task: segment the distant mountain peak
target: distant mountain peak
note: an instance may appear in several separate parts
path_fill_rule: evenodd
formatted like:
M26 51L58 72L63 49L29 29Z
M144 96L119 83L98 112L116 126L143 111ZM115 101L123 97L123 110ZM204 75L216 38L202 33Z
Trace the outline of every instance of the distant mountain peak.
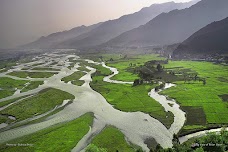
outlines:
M218 53L223 53L227 54L228 52L228 17L220 21L213 22L204 27L192 35L178 46L178 47L173 53L175 57L195 56L202 55L208 55Z
M169 12L162 13L154 18L144 25L140 26L139 27L126 32L110 40L101 46L108 47L118 47L116 48L123 47L141 47L171 45L176 43L180 43L187 38L192 34L197 31L201 28L214 21L220 20L228 16L228 0L217 0L219 1L211 0L201 0L197 3L191 7L179 10L176 9Z
M124 32L131 30L140 26L146 23L158 15L163 12L168 12L174 9L182 9L191 6L191 4L189 3L182 3L166 2L168 3L158 4L154 4L149 7L146 7L135 13L122 16L120 18L112 20L109 20L105 22L98 27L94 29L87 33L85 33L81 35L70 40L65 41L61 43L58 46L60 47L69 48L88 48L95 47L108 41Z

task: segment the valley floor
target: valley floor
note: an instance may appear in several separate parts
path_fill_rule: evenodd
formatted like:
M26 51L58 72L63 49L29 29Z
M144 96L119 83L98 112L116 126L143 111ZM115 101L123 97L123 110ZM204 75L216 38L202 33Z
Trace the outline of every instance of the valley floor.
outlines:
M73 55L52 53L38 56L25 62L20 61L10 64L7 63L0 73L0 146L1 151L54 151L58 150L65 151L129 151L156 149L156 145L160 145L164 148L171 148L173 145L173 136L191 134L178 139L182 142L194 137L205 135L206 131L194 134L190 133L217 127L221 127L228 124L228 101L227 103L228 89L228 70L227 66L204 62L182 61L169 61L163 64L163 74L159 74L159 79L155 78L156 81L133 86L134 81L141 78L136 71L144 68L147 61L164 61L165 59L156 55L144 55L130 56L108 54L100 56L80 57ZM197 73L198 77L206 79L206 84L195 80L183 80L183 72L189 75ZM174 84L166 83L165 88L157 92L155 89L162 82L171 82ZM168 75L171 71L175 76Z

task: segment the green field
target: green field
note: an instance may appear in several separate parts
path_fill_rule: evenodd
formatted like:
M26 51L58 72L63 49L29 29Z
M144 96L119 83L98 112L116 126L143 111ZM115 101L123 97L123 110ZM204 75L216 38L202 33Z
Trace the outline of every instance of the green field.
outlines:
M177 101L180 105L182 110L186 112L187 121L178 135L187 134L199 130L203 130L212 127L224 126L228 124L228 66L206 62L190 61L169 61L168 64L162 64L164 71L156 73L154 79L161 77L159 81L175 83L178 86L159 92L162 94ZM96 71L92 76L93 81L90 84L92 89L98 92L116 109L126 112L143 112L158 120L168 128L173 122L173 114L169 112L165 112L163 107L156 101L147 95L151 89L157 86L156 81L150 84L146 83L134 86L127 84L116 84L104 82L102 78L111 74L110 70L99 65L94 65L82 60L72 61L74 60L70 59L72 68L76 62L80 63L79 71L62 79L66 84L70 81L75 85L81 86L85 81L78 80L86 73L81 71L89 72L86 66L94 67ZM32 143L33 147L11 147L4 145L0 145L0 151L70 151L87 132L92 124L93 114L87 114L77 119L69 122L56 125L24 137L13 140L7 143ZM16 122L44 113L51 110L57 105L61 105L64 100L68 99L73 100L74 96L66 92L52 88L48 88L5 109L0 112L0 123L5 122L9 124L14 121L6 117L9 115L16 117ZM108 66L118 68L119 74L110 79L116 80L131 81L137 79L141 79L135 70L144 66L145 62L153 60L164 60L166 59L153 54L149 55L132 55L110 54L102 54L104 55L84 56L98 62L105 61ZM117 152L115 151L126 152L135 151L140 148L127 142L120 130L111 126L107 126L104 130L93 138L91 143L87 148L86 152ZM28 81L14 80L10 78L0 78L0 99L11 95L15 92L15 88L21 89L24 92L34 89L43 84L41 81ZM215 139L217 143L227 144L227 132L222 136L213 134L197 139L193 139L181 145L175 145L174 150L182 152L190 149L191 144L198 141L199 143L210 142ZM13 72L9 74L23 78L29 77L38 78L51 77L54 73L52 72ZM196 80L192 80L184 81L184 74L195 75L207 81L204 85L202 81ZM6 101L0 103L0 107L5 106L24 97L19 98ZM35 68L32 70L54 70L50 68ZM44 120L43 118L28 123L35 123ZM206 150L205 147L199 147L196 151ZM161 150L159 152L167 152L171 150ZM24 87L27 82L31 82L28 86ZM152 146L156 145L156 141Z
M99 149L99 151L110 152L116 152L117 150L121 152L133 152L137 151L134 149L138 147L131 145L129 145L126 141L124 136L118 129L108 126L110 127L105 128L101 133L94 137L94 138L89 146L86 151L87 152L91 152L95 150L95 149Z
M203 116L201 115L206 115L206 124L228 124L228 103L224 101L220 96L228 94L227 89L228 91L228 86L226 81L220 81L227 78L228 68L227 66L220 65L216 65L212 63L204 62L182 61L172 61L165 67L170 68L180 67L189 68L197 72L200 77L206 78L206 85L203 85L202 82L194 81L189 82L191 83L185 83L181 81L176 82L177 86L162 92L164 94L169 95L169 97L173 98L179 103L180 103L184 110L186 110L187 114L192 115L193 118L189 118L186 123L193 125L199 125L201 123L192 121L191 119L197 120L197 118ZM196 115L198 111L200 115ZM192 123L188 123L189 120ZM203 122L202 125L206 125Z
M2 107L14 102L27 96L23 96L23 97L16 98L8 100L1 102L0 103L0 107Z
M228 104L227 100L228 94L228 78L228 67L223 65L218 65L211 63L207 62L187 61L169 61L169 63L161 66L165 66L165 71L173 71L178 74L178 73L197 74L201 78L206 78L206 85L203 85L202 81L187 81L189 82L179 81L177 78L173 79L177 86L167 90L166 90L161 93L167 95L171 98L176 99L177 102L180 103L181 107L187 114L187 121L185 126L189 126L183 128L182 132L185 133L189 130L202 129L206 127L215 126L219 126L228 123ZM138 77L138 75L134 74L132 69L139 67L147 61L152 60L159 60L163 59L154 55L149 55L145 56L137 56L127 57L126 59L116 58L112 62L108 61L108 66L115 67L121 72L112 78L113 79L127 81L132 81ZM143 108L143 110L135 108L133 105L139 105L134 103L130 103L132 108L126 108L126 105L122 106L124 102L115 102L121 100L129 100L123 95L119 95L128 91L118 91L118 87L125 90L126 85L120 85L116 87L112 84L101 84L104 83L97 80L102 78L94 78L93 83L98 82L96 87L95 83L93 88L102 94L111 104L115 105L117 109L125 110L129 110L136 109L148 113L148 111ZM134 93L128 93L138 96L143 99L137 92L144 92L148 91L146 87L141 86L137 89L138 85L137 87L128 89ZM114 94L119 94L116 96L121 98L115 100ZM183 76L180 76L179 80L183 80ZM134 100L137 97L133 97L130 101ZM135 89L137 90L136 92L132 91ZM166 74L165 77L169 75Z
M15 71L8 74L9 75L10 75L22 78L30 77L33 78L48 78L54 75L54 74L58 74L54 72L32 72L18 71L17 72Z
M86 66L84 65L80 65L79 69L78 67L77 69L81 71L89 72L90 70L86 68Z
M57 69L45 67L36 67L31 70L35 70L48 71L59 71L61 69Z
M85 81L79 80L83 75L84 77L85 73L80 71L76 71L78 72L75 72L69 76L63 78L62 81L64 81L66 83L70 81L71 81L72 84L80 86L85 83L83 82Z
M4 72L8 70L13 66L16 66L16 62L18 61L12 59L10 60L4 60L0 61L0 69L4 69L3 68L5 69L0 71L0 72Z
M0 89L1 87L0 94L0 100L1 98L5 98L5 97L13 95L16 90L15 89L15 88L20 89L22 89L24 86L28 81L20 80L15 80L10 78L4 77L0 77Z
M31 83L25 87L20 91L23 92L27 92L27 91L40 87L38 86L43 84L43 82L41 81L32 81L28 82Z
M170 126L173 121L173 115L164 111L164 109L159 103L148 96L148 92L155 86L149 85L143 85L132 87L132 85L126 84L115 84L104 82L103 79L104 75L110 74L110 70L100 71L100 70L104 69L106 68L104 68L100 66L100 69L93 76L93 80L91 83L91 87L96 91L102 94L108 102L116 108L122 111L129 112L134 112L139 111L150 114L152 117L156 118L164 124L165 126L170 127ZM168 116L167 118L165 117Z
M6 146L6 143L1 145L0 146L0 151L5 152L13 152L17 151L18 152L41 151L49 152L62 151L67 152L72 150L81 139L89 130L89 126L93 125L92 124L93 116L92 114L86 114L72 121L66 123L62 123L45 129L32 134L7 142L9 144L32 144L32 146Z
M115 80L129 81L133 81L138 78L138 75L132 73L132 69L139 66L144 64L146 62L152 60L158 60L165 59L157 56L158 55L152 54L147 54L149 55L144 55L130 56L124 59L123 58L117 59L111 62L108 62L107 64L108 66L117 68L119 72L119 74L114 76L112 79ZM132 66L129 65L132 64Z
M62 104L63 100L70 99L74 99L74 96L70 94L63 91L51 88L40 91L38 94L33 96L29 98L27 98L1 111L0 114L9 115L16 117L16 121L20 121L46 112L51 110L55 108L55 106L60 105Z

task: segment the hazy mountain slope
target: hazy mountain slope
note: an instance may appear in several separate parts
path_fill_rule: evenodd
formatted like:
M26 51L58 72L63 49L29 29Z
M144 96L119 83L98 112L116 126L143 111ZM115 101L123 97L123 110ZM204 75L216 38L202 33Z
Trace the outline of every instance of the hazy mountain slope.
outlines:
M173 54L176 56L181 55L185 55L189 54L191 55L198 54L202 54L221 53L228 53L228 18L227 18L220 21L214 22L201 29L195 33L182 43L180 44Z
M103 23L103 24L87 33L81 35L77 37L70 40L68 40L63 43L59 44L59 46L61 46L65 48L78 48L89 47L101 44L121 34L122 33L137 27L146 23L158 15L163 12L168 12L175 9L182 9L188 7L189 7L195 3L197 2L181 3L167 2L169 3L157 4L151 5L150 7L144 8L138 12L137 12L133 14L123 16L118 19L107 21Z
M88 32L102 24L103 23L99 23L89 26L80 26L72 29L68 31L59 32L51 34L45 37L44 36L39 39L38 40L23 46L21 47L26 48L53 48L59 43L70 39L78 36L84 33Z
M122 47L131 46L135 46L139 47L143 46L164 45L168 45L176 43L182 42L194 33L211 22L220 20L226 18L228 15L228 0L203 0L188 8L181 10L175 10L168 13L163 13L156 17L145 25L141 26L130 31L126 32L104 44L103 46Z

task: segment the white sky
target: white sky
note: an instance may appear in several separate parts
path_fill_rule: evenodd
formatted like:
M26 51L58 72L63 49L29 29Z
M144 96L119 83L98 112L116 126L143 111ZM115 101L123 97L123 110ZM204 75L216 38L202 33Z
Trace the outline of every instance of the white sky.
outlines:
M132 13L140 10L141 8L149 6L154 3L161 3L171 1L171 0L0 0L0 48L10 47L30 42L35 40L41 36L45 36L51 33L59 31L67 30L80 25L89 25L103 21L114 19L118 18L123 15ZM186 2L191 0L172 0L177 2Z

